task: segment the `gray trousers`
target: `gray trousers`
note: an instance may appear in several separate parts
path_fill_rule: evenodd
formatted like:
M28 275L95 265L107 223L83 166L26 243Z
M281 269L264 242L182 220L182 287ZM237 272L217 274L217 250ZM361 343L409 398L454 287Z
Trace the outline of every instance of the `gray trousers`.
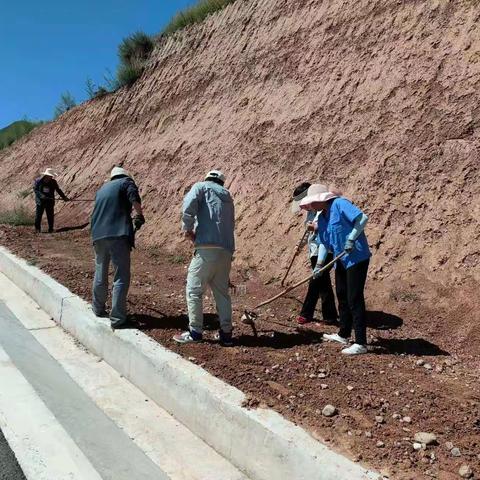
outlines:
M102 314L105 310L105 306L108 294L108 277L110 260L114 270L114 276L112 298L112 307L110 315L112 325L124 323L127 318L127 298L130 282L131 247L128 238L123 237L98 240L94 242L95 258L95 274L93 284L93 296L92 307L95 314Z
M231 298L229 292L229 280L232 258L232 254L227 250L220 248L197 248L188 270L186 293L190 329L198 333L203 333L203 296L207 287L211 288L215 301L222 331L229 334L232 330L232 311Z

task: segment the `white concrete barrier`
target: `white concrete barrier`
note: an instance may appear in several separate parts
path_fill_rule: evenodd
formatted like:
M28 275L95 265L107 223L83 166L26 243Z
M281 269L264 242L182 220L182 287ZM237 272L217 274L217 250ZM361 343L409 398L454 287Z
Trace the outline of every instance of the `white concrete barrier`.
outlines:
M86 302L55 281L46 274L10 253L7 249L0 247L0 271L29 295L67 331L94 353L102 358L158 404L253 480L354 480L379 479L379 474L368 470L336 453L272 410L262 409L249 410L241 406L245 396L242 392L218 379L204 370L163 347L140 331L132 330L123 330L112 332L108 320L95 317Z

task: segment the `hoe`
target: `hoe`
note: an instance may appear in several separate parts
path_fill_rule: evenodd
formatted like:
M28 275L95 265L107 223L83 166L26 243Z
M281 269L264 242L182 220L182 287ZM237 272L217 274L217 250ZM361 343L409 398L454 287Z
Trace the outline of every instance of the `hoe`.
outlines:
M306 278L282 291L282 292L271 298L255 306L253 310L245 310L241 318L242 323L246 324L251 326L255 337L258 336L256 328L255 322L258 318L259 314L254 311L262 307L267 305L284 296L288 293L311 280L312 276L311 275ZM344 256L347 252L342 252L330 262L323 267L320 271L320 273L330 268L333 264Z

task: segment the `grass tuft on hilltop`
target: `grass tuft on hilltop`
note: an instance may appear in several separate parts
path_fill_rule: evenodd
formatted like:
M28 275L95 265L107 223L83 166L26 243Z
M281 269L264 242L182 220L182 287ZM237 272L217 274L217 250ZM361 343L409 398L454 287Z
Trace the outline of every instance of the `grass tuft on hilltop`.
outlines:
M170 22L165 28L162 33L167 36L172 34L191 25L202 22L204 20L211 14L223 9L228 5L234 3L235 0L200 0L198 3L176 14Z

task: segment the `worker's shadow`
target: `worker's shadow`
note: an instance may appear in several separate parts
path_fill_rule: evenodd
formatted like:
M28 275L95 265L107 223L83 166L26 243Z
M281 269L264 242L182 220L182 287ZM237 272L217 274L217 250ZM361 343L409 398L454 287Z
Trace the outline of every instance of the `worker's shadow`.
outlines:
M390 354L399 355L401 354L417 356L449 356L450 354L436 345L427 340L421 338L407 339L396 339L378 338L369 344L372 351L372 353L381 354Z
M75 226L69 226L60 228L55 230L56 233L69 232L69 231L82 230L88 226L89 225L88 221L87 223Z
M388 313L381 311L367 311L367 326L372 329L379 330L387 330L396 329L400 328L403 324L403 319L393 314Z
M272 330L268 331L262 331L258 337L243 334L234 339L236 346L253 347L265 347L273 349L286 349L298 346L322 343L322 334L317 332L310 331L290 333L280 332Z
M186 330L188 327L188 316L185 314L173 315L173 316L165 314L160 311L156 311L159 316L155 316L144 314L136 314L132 315L132 327L142 331L147 331L163 329L168 330ZM206 313L204 316L204 330L218 330L220 325L216 314Z

